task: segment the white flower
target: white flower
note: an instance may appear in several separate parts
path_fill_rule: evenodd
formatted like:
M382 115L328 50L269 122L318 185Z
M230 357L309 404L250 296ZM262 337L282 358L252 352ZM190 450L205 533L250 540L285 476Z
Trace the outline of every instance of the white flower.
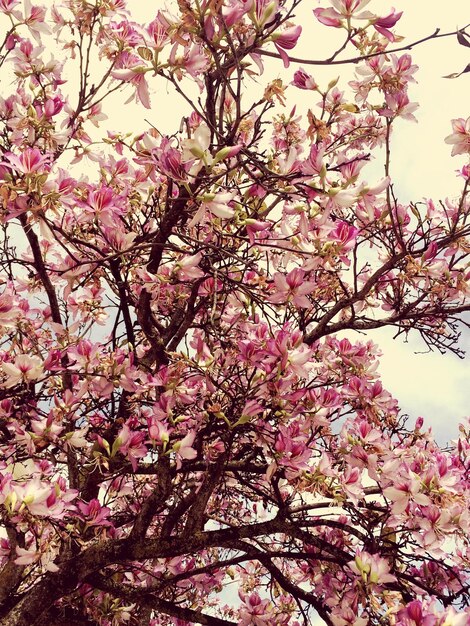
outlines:
M343 189L331 188L328 192L333 204L334 205L341 208L347 208L353 205L358 199L358 195L357 190L352 188L348 189Z
M229 192L222 192L216 194L210 199L208 201L204 202L204 206L214 215L222 219L227 219L233 217L235 212L234 207L228 205L230 204L236 194Z
M0 385L7 388L13 387L22 382L29 382L39 379L43 374L43 369L41 360L38 357L23 354L16 356L14 364L5 362L1 364L2 372L7 375L7 379Z
M231 204L236 194L233 192L221 192L214 194L206 194L200 198L202 202L200 207L188 225L191 227L199 223L203 218L206 211L209 211L212 215L221 219L229 219L233 217L235 213L235 207L229 205Z
M184 140L183 143L183 161L192 161L194 158L203 159L208 165L211 160L208 150L210 143L210 137L211 135L209 127L205 124L200 124L194 132L193 138Z

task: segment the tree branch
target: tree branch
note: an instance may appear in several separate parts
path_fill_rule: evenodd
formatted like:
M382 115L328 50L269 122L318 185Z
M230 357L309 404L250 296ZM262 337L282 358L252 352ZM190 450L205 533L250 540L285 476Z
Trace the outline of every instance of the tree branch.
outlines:
M458 31L453 31L444 33L440 33L440 29L436 28L434 32L429 35L404 46L350 58L342 60L335 60L334 55L328 59L318 60L307 59L289 56L290 63L296 63L304 65L323 66L355 64L373 57L390 54L411 49L421 44L434 39L456 35ZM255 51L258 54L274 58L281 59L280 55L276 53L260 49ZM459 31L464 30L470 25L467 25Z

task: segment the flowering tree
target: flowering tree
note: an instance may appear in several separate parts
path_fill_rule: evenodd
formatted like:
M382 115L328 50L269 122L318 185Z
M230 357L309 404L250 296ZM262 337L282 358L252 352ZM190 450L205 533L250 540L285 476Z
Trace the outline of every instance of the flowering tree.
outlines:
M458 442L442 450L420 420L410 427L377 375L378 349L363 332L390 325L399 334L418 333L428 347L458 352L457 337L462 314L469 309L470 120L456 119L447 141L463 163L461 196L438 203L402 204L395 193L390 168L390 138L397 119L414 119L406 89L417 69L392 30L402 14L378 15L364 8L368 0L333 0L310 17L344 32L345 42L329 60L293 62L289 57L302 31L294 16L299 0L183 0L145 26L133 22L122 0L69 0L48 10L15 0L0 0L0 12L7 31L0 52L5 75L17 79L13 93L1 101L0 177L2 238L0 312L0 623L4 626L130 625L295 626L317 622L333 625L461 626L469 623L469 429L462 425ZM187 114L170 137L147 125L140 135L93 130L106 118L101 107L114 91L129 95L149 110L152 84L165 93L165 83L186 102ZM355 62L357 79L347 85L319 85L305 67ZM291 84L265 80L262 62L267 55L291 64ZM385 160L384 178L367 183L362 170L373 157ZM300 90L309 91L311 107L304 118L285 103L299 98ZM465 31L458 31L459 44L470 44ZM82 169L86 159L94 166L88 178ZM50 59L52 45L61 51Z

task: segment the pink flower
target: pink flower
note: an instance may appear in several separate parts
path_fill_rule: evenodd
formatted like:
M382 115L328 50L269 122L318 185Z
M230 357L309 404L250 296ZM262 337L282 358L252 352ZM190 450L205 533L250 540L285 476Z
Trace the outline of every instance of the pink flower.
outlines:
M108 116L102 112L101 104L97 103L91 105L89 109L87 114L87 118L95 127L99 128L99 122L108 119Z
M102 228L103 234L106 240L113 249L119 251L129 250L132 246L136 237L136 233L127 232L110 224L106 224L106 220L102 220L103 222Z
M289 58L284 50L289 50L295 47L302 31L302 27L299 25L289 27L281 33L275 33L272 35L274 44L280 55L286 68L290 65Z
M339 221L334 231L331 231L329 235L329 239L333 239L339 242L343 251L349 250L353 248L355 244L356 236L358 232L357 228L342 221Z
M470 116L466 120L459 118L452 120L452 125L453 133L445 138L445 143L453 145L451 156L453 156L470 152Z
M342 27L342 22L341 15L332 8L319 8L312 10L315 16L319 22L327 26L336 27Z
M233 203L235 192L220 192L216 194L209 194L205 197L203 205L207 209L215 216L222 219L229 219L234 216L235 210Z
M404 12L396 12L393 7L392 10L387 16L377 19L374 23L374 28L381 34L387 38L391 42L395 41L395 38L393 34L389 29L393 27L399 20Z
M204 52L202 46L194 45L185 53L183 63L185 69L191 77L196 78L200 74L204 72L209 66L209 61Z
M362 202L363 206L369 214L370 219L373 219L375 206L377 205L377 196L385 190L390 184L390 178L387 176L375 185L368 185L364 182L359 185L358 192L359 197Z
M18 156L12 153L7 153L5 156L9 163L4 165L24 174L41 173L48 170L50 161L49 156L43 154L36 148L27 148Z
M176 52L180 48L179 44L175 44L170 52L169 63L174 67L184 69L191 77L195 78L209 67L209 61L206 55L205 55L202 47L198 45L194 45L190 47L185 47L183 57L177 56Z
M138 459L145 457L148 451L148 450L144 443L145 435L143 432L132 432L126 423L122 428L114 445L113 446L113 452L117 444L120 452L128 458L134 471L137 469Z
M188 174L185 166L183 162L183 158L181 152L175 148L171 146L169 139L165 137L162 140L160 148L154 151L154 156L163 174L171 178L176 181L182 181L186 180Z
M275 449L277 453L277 461L279 465L287 468L286 477L293 477L297 475L302 471L308 469L308 462L311 456L311 450L307 445L305 434L301 432L298 423L289 427L280 426L280 431L275 443Z
M115 194L113 189L110 187L104 186L90 192L88 199L88 203L98 214L110 207L114 205L114 198Z
M365 20L365 19L369 20L374 18L373 14L367 11L357 14L354 13L360 10L370 2L370 0L330 0L334 7L314 9L315 17L322 23L327 26L338 27L342 27L346 20L351 18Z
M58 114L62 110L64 103L60 96L55 96L55 97L47 99L44 104L44 114L46 118L50 118Z
M425 616L423 612L423 606L420 600L416 600L409 603L405 609L399 612L400 622L404 626L433 626L436 622L436 617L432 615Z
M16 33L12 33L6 37L5 44L6 50L10 51L14 49L15 48L17 43L20 39L20 38Z
M331 207L347 208L352 206L358 199L358 195L357 191L353 188L346 189L342 189L335 187L331 187L328 192L329 199Z
M30 514L34 516L53 518L59 520L64 517L66 510L66 504L75 498L78 493L74 490L64 491L65 487L59 480L54 484L43 482L36 476L30 480L20 483L12 484L12 489L5 500L4 505L12 512L17 511L20 515L26 507Z
M0 12L4 13L7 15L13 15L17 19L21 19L21 12L16 10L15 11L15 7L20 4L20 0L0 0Z
M226 159L230 159L237 155L243 147L242 143L231 146L227 146L219 150L216 154L214 158L214 165Z
M305 272L300 268L295 268L285 275L277 271L273 276L274 288L274 293L268 297L268 301L274 303L279 304L292 301L294 305L303 308L310 308L311 304L306 295L315 290L315 284L311 282L305 282Z
M424 547L429 548L439 545L441 539L447 531L451 531L451 513L447 510L443 510L435 505L431 504L430 505L421 507L421 512L424 517L419 519L419 524L420 528L417 534L417 539Z
M24 0L25 12L25 23L28 27L31 33L38 43L40 43L40 33L47 34L51 33L50 27L45 23L46 9L42 6L32 6L30 0Z
M202 201L199 209L198 209L188 225L191 227L201 222L208 210L211 215L221 219L231 219L235 214L235 207L233 203L235 192L220 192L215 194L205 194L201 199Z
M184 257L179 261L175 265L175 272L179 280L194 280L200 278L204 276L204 272L198 265L202 258L202 252L198 252L197 254L189 256Z
M422 256L423 261L428 261L433 260L436 256L438 252L438 249L436 241L432 241Z
M141 102L145 108L150 109L151 105L147 82L145 79L145 74L152 69L142 65L142 60L141 58L127 52L123 52L120 57L120 67L115 69L111 72L111 76L117 80L128 82L136 87L136 99Z
M447 608L447 610L441 621L439 621L439 626L468 626L470 622L470 611L467 607L464 611L458 613L453 607Z
M20 316L21 312L17 305L17 301L10 285L0 295L0 327L11 327L15 325L16 319Z
M301 170L303 174L310 175L318 175L324 178L326 174L326 171L323 160L325 154L325 150L322 144L312 144L310 149L309 156L302 164Z
M169 23L163 14L159 10L156 17L147 28L148 33L152 38L154 42L154 46L157 51L161 51L164 47L166 43L170 41L168 33L170 27Z
M190 431L183 439L173 445L173 449L181 459L192 460L196 458L198 452L191 446L194 442L196 435L196 431Z
M421 493L421 482L419 476L410 475L408 479L396 479L392 485L384 489L383 493L386 498L392 501L392 515L398 515L405 512L410 502L415 502L421 505L426 505L430 504L430 500L425 494Z
M144 43L141 34L137 32L135 28L126 20L119 22L110 21L109 26L109 35L119 46L119 48L127 49L134 48L140 44Z
M82 502L78 502L77 505L85 520L87 526L112 526L112 523L106 519L112 511L109 508L100 504L99 500L93 499L88 503Z
M249 10L250 6L250 2L244 2L241 0L230 0L227 6L227 4L222 5L222 10L221 10L224 22L227 27L230 28L235 24L240 21L245 13Z
M254 592L249 595L239 591L239 595L244 604L244 605L240 610L240 619L238 622L238 626L270 626L272 623L271 619L272 617L270 600L262 600L258 593Z
M360 575L365 584L378 585L396 581L396 577L389 573L390 569L388 561L377 554L370 554L364 551L357 549L354 561L349 562L348 564L352 571Z
M335 7L338 12L347 17L352 16L356 17L356 19L370 19L370 13L368 12L361 13L358 17L353 14L363 8L368 4L369 4L370 0L330 0L331 4Z
M169 430L168 425L164 422L159 420L154 416L148 417L147 422L150 441L154 445L157 443L163 445L165 448L169 440Z
M41 552L32 547L27 549L16 546L17 558L13 561L19 565L30 565L39 562L45 571L54 572L58 572L59 567L52 562L56 555L48 549L47 551Z
M255 16L255 23L260 27L264 26L271 23L275 18L278 12L279 8L279 4L278 0L254 0L248 4L254 4Z
M319 87L311 75L307 73L301 68L295 72L294 77L292 84L300 89L311 90L315 90Z
M395 75L407 82L416 82L412 75L418 71L418 66L412 63L412 57L408 54L404 54L399 57L394 54L391 55L392 67L391 72ZM381 72L379 70L378 74Z
M46 515L48 511L46 502L51 494L51 486L40 481L39 478L36 477L29 481L21 484L15 485L12 501L15 500L17 506L12 508L22 509L26 506L33 515Z
M7 376L7 378L0 386L7 388L13 387L23 382L27 383L39 379L43 374L43 367L42 362L38 357L23 354L16 356L14 363L3 362L1 365L1 369Z
M413 114L420 106L416 103L411 103L406 93L402 92L395 93L390 93L385 95L386 106L378 111L383 115L391 118L400 117L408 120L417 122L416 118Z
M250 218L245 220L245 226L248 237L251 244L254 244L256 237L263 238L263 234L266 237L270 227L271 226L269 222L264 222Z
M363 497L364 491L361 479L362 473L358 467L346 467L341 477L342 488L347 497L354 503L357 504L358 500Z

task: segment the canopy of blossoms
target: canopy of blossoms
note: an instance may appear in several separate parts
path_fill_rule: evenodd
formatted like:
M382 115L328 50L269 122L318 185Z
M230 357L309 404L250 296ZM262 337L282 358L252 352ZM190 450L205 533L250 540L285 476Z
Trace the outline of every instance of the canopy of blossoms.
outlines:
M311 13L311 20L342 31L345 42L329 60L292 60L302 29L295 16L300 0L178 0L146 24L135 23L123 0L68 0L45 7L18 0L0 0L4 36L0 48L4 92L0 102L0 623L4 626L190 626L301 626L319 622L332 626L463 626L470 623L469 424L461 425L459 439L442 449L421 419L411 425L379 380L379 350L372 340L374 328L393 327L398 335L418 334L428 348L459 353L458 332L469 308L470 119L454 119L446 141L460 169L461 194L453 199L403 203L394 191L390 141L397 119L413 120L417 106L407 95L418 69L394 32L402 13L376 14L369 0L331 0ZM103 130L109 98L134 99L142 109L152 109L154 91L162 99L181 98L188 112L170 135L163 134L143 120L138 136L121 129ZM355 80L320 84L312 67L333 62L355 64ZM268 78L263 70L268 56L292 73L290 82ZM374 158L386 164L382 178L367 181L362 168ZM301 94L310 96L307 115L297 114L295 104ZM462 46L470 45L464 30L452 34Z

